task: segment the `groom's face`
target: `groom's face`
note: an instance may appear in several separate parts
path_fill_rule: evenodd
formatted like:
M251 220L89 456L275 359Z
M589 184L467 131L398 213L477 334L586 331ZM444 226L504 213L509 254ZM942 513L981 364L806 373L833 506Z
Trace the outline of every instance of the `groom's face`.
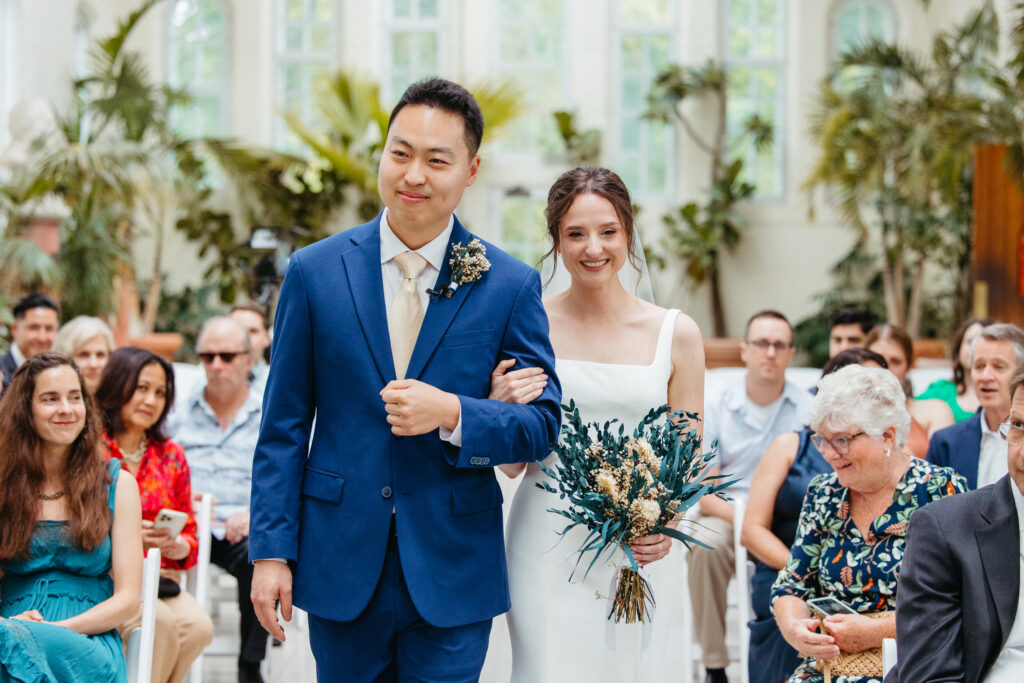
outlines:
M397 114L391 124L380 166L378 182L380 195L388 211L389 225L399 238L411 248L418 248L441 233L461 199L464 190L476 180L480 157L471 153L466 143L464 121L458 114L422 105L408 105Z

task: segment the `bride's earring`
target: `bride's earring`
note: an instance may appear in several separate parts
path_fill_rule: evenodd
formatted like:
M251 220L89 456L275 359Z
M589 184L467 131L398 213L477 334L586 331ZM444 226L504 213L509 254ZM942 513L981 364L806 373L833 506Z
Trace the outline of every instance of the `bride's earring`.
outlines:
M890 447L886 452L886 457L890 457L892 452L892 450Z

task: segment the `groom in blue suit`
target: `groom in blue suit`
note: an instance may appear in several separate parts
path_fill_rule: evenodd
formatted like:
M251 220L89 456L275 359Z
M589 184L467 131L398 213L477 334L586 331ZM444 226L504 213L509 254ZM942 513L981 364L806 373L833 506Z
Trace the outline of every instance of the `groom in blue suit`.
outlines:
M252 595L260 621L277 638L285 637L276 617L275 600L288 620L293 602L309 612L311 642L321 681L477 681L482 667L492 618L509 608L500 489L494 474L495 465L543 459L560 430L560 395L537 272L491 245L486 245L487 268L467 248L473 238L453 215L465 189L476 180L483 123L478 104L466 90L449 81L434 79L411 85L392 112L379 175L379 191L386 209L374 220L295 252L281 289L260 439L254 456L249 557L256 563ZM492 369L504 358L514 358L521 367L540 366L552 380L531 405L513 405L487 399Z

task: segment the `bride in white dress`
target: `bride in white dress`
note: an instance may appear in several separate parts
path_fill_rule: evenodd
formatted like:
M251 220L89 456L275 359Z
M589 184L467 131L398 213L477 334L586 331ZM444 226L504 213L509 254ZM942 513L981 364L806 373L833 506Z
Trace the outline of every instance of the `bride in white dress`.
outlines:
M580 168L564 173L552 187L548 197L547 220L555 258L560 258L571 280L567 290L544 300L564 403L574 400L585 423L618 418L630 432L651 408L668 403L672 409L703 413L704 354L700 331L692 319L676 310L666 310L633 295L620 281L619 270L635 267L633 218L629 194L618 175L605 169ZM533 485L547 478L534 463L501 467L510 478L527 469L512 504L507 527L507 550L512 607L508 617L512 646L512 683L571 683L575 681L666 681L679 679L680 669L670 665L668 633L682 607L682 548L661 534L638 539L631 548L638 563L647 566L657 605L652 627L637 624L608 626L609 594L615 573L625 553L605 554L584 578L592 554L586 556L574 575L579 547L587 532L579 527L559 537L568 520L547 510L561 503L558 497ZM505 362L495 370L491 397L525 403L539 395L547 378L534 367L504 373L512 363ZM552 454L544 462L551 465L557 456Z

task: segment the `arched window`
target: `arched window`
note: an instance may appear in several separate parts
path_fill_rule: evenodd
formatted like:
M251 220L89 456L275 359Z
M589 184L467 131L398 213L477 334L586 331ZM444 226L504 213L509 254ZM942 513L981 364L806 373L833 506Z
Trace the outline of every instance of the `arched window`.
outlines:
M615 114L612 133L616 154L616 169L634 195L664 195L672 189L674 142L671 125L643 120L643 115L647 108L647 94L658 72L672 61L675 53L674 36L678 34L675 2L671 0L617 0L613 16L613 42L614 68L612 97Z
M197 137L223 135L226 131L230 88L228 80L228 31L226 11L222 0L176 0L170 5L168 79L172 86L187 90L193 99L192 106L177 108L173 116L173 124L184 136Z
M562 146L552 112L566 107L566 70L568 65L566 3L562 0L494 0L493 7L495 21L494 46L495 74L516 79L522 90L526 110L499 140L498 147L504 153L531 155L535 156L562 152Z
M868 39L880 39L890 41L895 38L895 19L892 8L886 0L844 0L835 7L833 18L832 45L833 58L850 47L862 43Z
M744 178L755 185L757 197L781 197L783 193L783 154L785 138L783 103L785 64L785 0L727 0L723 9L723 59L727 74L727 128L729 141L738 141L745 121L754 113L773 125L774 143L767 149L757 150L747 135L744 143L737 143L736 152L744 161Z
M10 142L9 117L10 111L18 97L19 75L19 58L20 44L18 40L17 20L18 14L16 0L0 0L0 151Z
M382 86L385 101L395 103L409 84L427 77L441 75L441 53L444 0L388 0L385 18L385 44Z
M309 125L316 126L322 119L315 105L316 83L328 77L336 65L337 45L337 10L335 0L277 0L276 81L276 109L295 112ZM275 117L274 141L278 148L294 152L302 146L279 117Z

